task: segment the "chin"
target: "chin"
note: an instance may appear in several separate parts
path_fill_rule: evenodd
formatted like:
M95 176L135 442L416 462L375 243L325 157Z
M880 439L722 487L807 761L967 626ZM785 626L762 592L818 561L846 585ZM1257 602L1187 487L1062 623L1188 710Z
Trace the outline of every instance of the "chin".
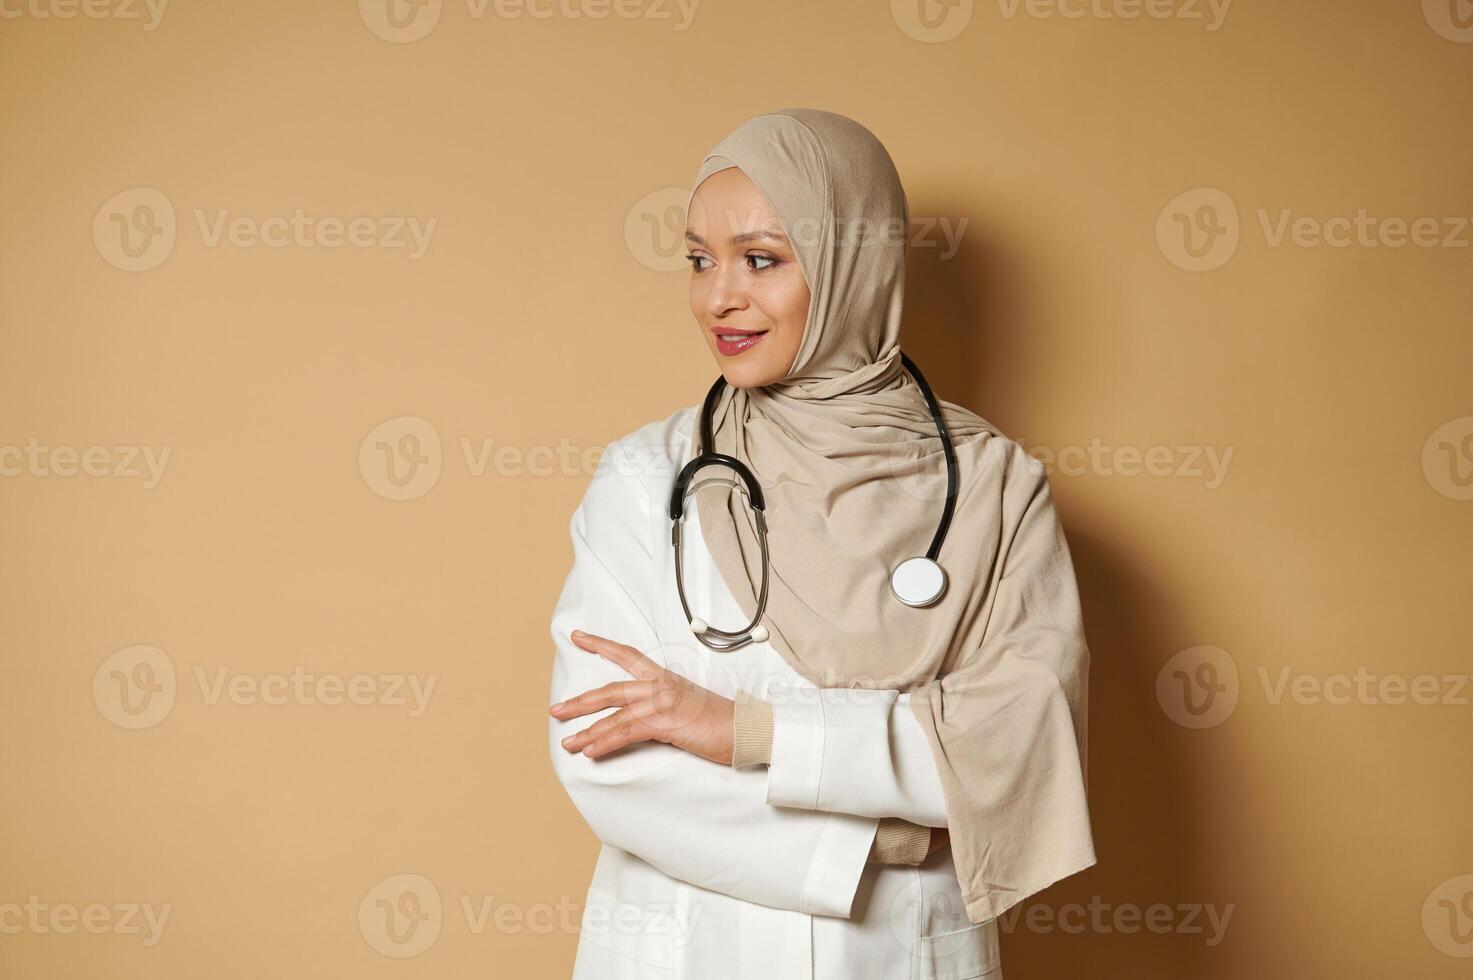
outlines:
M781 366L754 361L745 363L742 357L729 358L718 356L717 363L726 382L733 387L745 389L766 386L782 379L785 373L785 365Z

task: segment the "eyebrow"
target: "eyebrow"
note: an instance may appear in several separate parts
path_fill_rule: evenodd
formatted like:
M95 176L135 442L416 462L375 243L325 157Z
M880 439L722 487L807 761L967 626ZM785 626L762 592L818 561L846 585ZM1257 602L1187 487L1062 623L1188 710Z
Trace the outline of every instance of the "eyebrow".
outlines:
M770 231L750 231L731 236L728 240L728 244L736 245L756 240L770 239L777 242L786 243L787 239L783 233ZM692 231L688 230L684 233L686 239L700 245L707 245L706 241L700 236Z

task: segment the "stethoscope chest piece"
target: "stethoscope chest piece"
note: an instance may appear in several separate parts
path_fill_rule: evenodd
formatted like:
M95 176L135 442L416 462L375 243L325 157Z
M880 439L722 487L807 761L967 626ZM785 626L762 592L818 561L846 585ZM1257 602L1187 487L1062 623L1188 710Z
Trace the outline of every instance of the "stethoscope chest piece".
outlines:
M947 580L944 570L929 557L919 556L904 561L894 569L890 581L892 592L901 602L913 607L927 607L939 600L946 590Z

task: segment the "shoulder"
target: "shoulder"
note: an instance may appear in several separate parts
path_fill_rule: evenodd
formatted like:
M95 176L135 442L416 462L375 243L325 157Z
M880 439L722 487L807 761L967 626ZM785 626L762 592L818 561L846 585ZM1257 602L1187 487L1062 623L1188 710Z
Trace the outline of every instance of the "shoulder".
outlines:
M1046 466L1034 455L1026 451L1021 443L1010 436L993 423L965 409L956 409L955 415L948 410L948 424L952 429L958 454L964 460L963 483L975 480L1001 494L1033 494L1047 490L1048 479ZM948 409L955 408L948 403Z
M1011 520L1022 521L1025 515L1044 509L1052 509L1052 491L1046 467L1038 458L1027 452L1019 442L999 432L991 441L989 448L998 470L998 484L1004 515L1012 514Z
M675 478L690 448L690 428L696 408L687 406L676 410L664 418L648 422L608 443L601 454L573 520L590 525L603 525L611 534L615 526L639 527L647 523L656 509L663 513Z
M955 446L966 447L965 453L958 447L958 455L965 458L964 465L976 468L976 474L963 470L963 479L977 478L997 488L1012 487L1022 484L1034 487L1047 482L1046 466L993 422L961 405L943 400L940 404Z
M600 459L599 470L616 474L650 499L660 501L667 496L675 478L690 453L692 427L696 411L695 406L685 406L674 411L664 418L648 422L609 443Z
M1048 483L1047 470L1043 462L1025 450L1021 443L995 429L989 447L1002 467L1006 480L1011 483L1021 483L1033 488L1046 487Z
M978 505L1000 523L1005 541L1012 537L1029 516L1052 510L1053 498L1047 466L1018 441L990 423L984 423L966 436L965 447L959 441L957 452L960 459L963 494L984 498Z

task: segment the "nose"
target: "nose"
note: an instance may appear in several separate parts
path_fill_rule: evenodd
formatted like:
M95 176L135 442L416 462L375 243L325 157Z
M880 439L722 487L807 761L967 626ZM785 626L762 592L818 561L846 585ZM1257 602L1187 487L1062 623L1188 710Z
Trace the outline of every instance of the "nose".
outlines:
M723 316L730 312L743 309L747 304L745 285L739 266L723 262L711 271L715 273L707 299L708 312L715 317Z

